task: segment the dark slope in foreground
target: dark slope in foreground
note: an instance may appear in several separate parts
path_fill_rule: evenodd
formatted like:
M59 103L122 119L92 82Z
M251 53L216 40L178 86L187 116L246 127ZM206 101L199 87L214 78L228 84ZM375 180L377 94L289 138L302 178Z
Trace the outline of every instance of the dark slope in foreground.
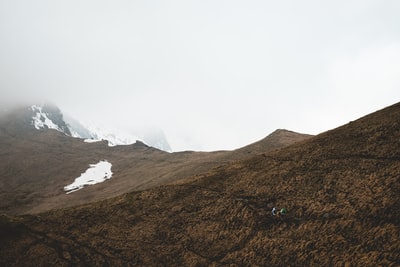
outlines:
M44 213L36 216L1 217L0 265L128 265L151 266L377 266L399 266L400 259L400 103L334 130L324 133L309 140L271 153L256 156L251 159L217 168L189 183L165 186L150 190L132 193L90 205ZM270 211L273 206L286 207L289 212L285 218L272 217Z
M60 208L93 202L116 196L136 190L141 190L169 183L208 171L213 168L225 163L248 157L248 151L255 154L273 150L310 137L310 136L281 130L273 133L261 141L245 147L246 151L223 151L206 153L196 152L167 153L145 145L141 143L125 146L108 147L106 142L92 143L86 143L81 139L69 137L55 130L42 129L37 131L32 124L32 110L28 108L22 108L9 113L0 115L0 213L13 214L38 213L56 208ZM101 160L108 160L112 165L113 178L103 183L86 187L67 196L63 189L88 168L89 164L95 164Z

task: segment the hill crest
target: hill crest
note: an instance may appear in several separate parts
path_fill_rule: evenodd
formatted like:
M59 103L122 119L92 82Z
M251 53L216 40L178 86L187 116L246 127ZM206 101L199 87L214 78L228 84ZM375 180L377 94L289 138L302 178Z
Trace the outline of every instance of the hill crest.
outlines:
M105 264L114 265L133 264L147 266L167 265L172 266L219 266L224 265L247 266L396 266L400 261L400 216L400 172L399 168L400 156L400 103L309 139L278 150L253 156L246 160L232 162L200 175L188 183L158 187L148 190L126 194L112 199L68 209L55 210L36 216L2 218L0 229L4 232L12 233L3 238L0 261L13 264L24 262L40 265L44 260L59 264ZM285 217L272 216L270 209L284 207L289 211Z
M83 204L117 196L131 191L147 189L152 187L174 182L206 172L220 165L249 156L246 152L235 151L231 152L223 151L206 153L198 152L176 153L167 153L151 147L138 140L134 145L109 147L106 142L85 143L82 139L73 138L62 131L61 123L53 123L62 120L62 115L56 107L56 112L50 112L48 108L40 110L38 118L42 123L51 118L50 127L44 125L40 130L35 129L32 120L37 109L33 108L27 109L23 108L2 118L0 125L0 173L2 178L0 182L0 211L9 214L37 213L52 209ZM87 186L82 189L67 196L64 191L65 186L69 185L92 165L107 159L112 165L113 178L100 184ZM294 139L289 142L278 144L266 138L261 145L247 148L254 154L266 152L298 140ZM57 126L58 130L52 129L53 124ZM307 137L299 134L298 138Z

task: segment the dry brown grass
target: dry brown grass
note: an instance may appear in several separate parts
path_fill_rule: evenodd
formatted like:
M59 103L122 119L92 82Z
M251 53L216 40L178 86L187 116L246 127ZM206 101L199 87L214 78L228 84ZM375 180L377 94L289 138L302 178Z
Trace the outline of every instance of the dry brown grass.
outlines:
M400 167L400 103L393 106L306 141L274 152L258 155L251 158L216 168L185 183L165 186L139 192L134 192L96 203L73 208L50 211L39 215L18 217L3 217L0 221L0 232L12 234L4 236L0 246L0 265L117 265L158 266L398 266L400 262ZM270 215L272 206L287 207L288 215L280 218Z
M280 130L260 141L236 151L220 151L207 153L190 151L177 153L168 153L152 148L140 143L130 146L107 147L106 142L88 144L79 139L71 138L53 130L36 131L30 123L30 114L28 109L24 108L0 117L0 213L13 214L37 213L53 209L78 205L101 200L136 190L142 190L165 184L171 183L206 172L215 167L242 158L276 149L310 137L311 136ZM113 178L101 184L90 186L68 195L62 189L69 184L92 164L105 159L112 163Z

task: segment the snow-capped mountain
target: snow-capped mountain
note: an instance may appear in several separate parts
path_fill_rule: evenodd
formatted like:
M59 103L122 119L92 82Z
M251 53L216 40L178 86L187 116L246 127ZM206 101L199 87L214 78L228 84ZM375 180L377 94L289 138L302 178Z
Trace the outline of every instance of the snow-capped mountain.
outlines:
M63 115L60 110L56 107L51 105L45 105L41 106L37 105L31 105L32 115L32 125L38 130L46 128L50 129L54 129L61 132L65 133L67 135L71 136L70 130L68 126L63 119Z
M160 129L152 129L146 131L139 135L140 139L144 141L143 142L161 150L169 152L172 152L172 150L163 131Z
M127 133L124 132L116 129L111 129L101 128L97 126L91 125L90 126L86 126L86 128L89 133L89 137L85 136L74 136L85 139L85 142L95 142L103 140L107 140L109 146L123 145L127 145L136 143L137 140L142 141L140 138L135 135ZM76 135L77 132L72 129Z
M140 134L134 134L118 129L113 129L104 127L100 127L92 124L80 122L66 115L65 120L66 121L72 136L80 138L85 139L85 142L95 142L107 139L109 146L124 145L134 144L136 141L140 141L148 145L161 150L168 152L173 152L169 144L163 131L159 129L155 129L144 131Z
M172 152L164 134L161 130L148 131L144 134L139 136L134 134L116 129L108 129L104 127L99 127L95 125L85 124L69 116L64 116L59 108L52 105L47 104L45 105L35 105L31 106L32 116L31 124L37 129L53 129L63 133L68 136L84 139L87 142L96 142L106 140L109 146L124 145L128 145L136 143L137 140L145 143L148 145L167 152Z

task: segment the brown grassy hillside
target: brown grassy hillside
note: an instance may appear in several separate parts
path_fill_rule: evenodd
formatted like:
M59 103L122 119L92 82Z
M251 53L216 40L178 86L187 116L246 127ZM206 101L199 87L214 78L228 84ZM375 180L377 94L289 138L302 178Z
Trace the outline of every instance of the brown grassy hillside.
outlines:
M80 139L72 138L54 130L36 130L31 124L31 114L28 108L22 108L0 117L0 213L13 214L36 213L45 211L55 208L60 208L102 200L136 190L141 190L169 183L208 171L213 168L231 161L247 157L251 154L258 154L276 149L310 137L310 136L281 130L256 143L237 151L223 151L206 153L189 151L177 153L167 153L147 146L139 142L133 145L127 146L108 147L105 142L87 144ZM105 159L112 163L113 178L103 183L86 187L67 196L63 190L64 186L69 184L92 164Z
M0 265L17 266L61 265L164 266L400 266L400 103L385 109L339 128L275 152L258 155L250 159L217 168L185 184L171 185L125 195L93 204L72 208L53 211L34 216L8 217L3 216L0 221L1 242L0 247ZM270 211L273 206L287 208L288 214L282 218L271 216Z

